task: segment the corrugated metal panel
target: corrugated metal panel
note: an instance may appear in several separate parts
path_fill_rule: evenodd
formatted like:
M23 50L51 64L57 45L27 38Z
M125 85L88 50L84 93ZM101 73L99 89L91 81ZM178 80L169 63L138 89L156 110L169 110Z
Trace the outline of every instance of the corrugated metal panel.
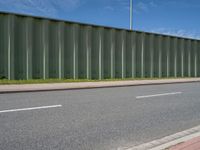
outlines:
M0 16L0 77L4 77L10 79L43 79L52 78L85 79L96 79L121 78L168 77L200 77L200 41L198 40L141 32L96 26L46 19L2 13Z

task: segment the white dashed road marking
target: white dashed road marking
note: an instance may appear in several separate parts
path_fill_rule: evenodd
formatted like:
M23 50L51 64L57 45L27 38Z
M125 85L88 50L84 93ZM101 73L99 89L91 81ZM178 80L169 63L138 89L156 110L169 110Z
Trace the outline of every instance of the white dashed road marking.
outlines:
M49 106L45 106L37 107L26 108L16 109L4 110L0 111L0 113L4 113L13 112L26 111L35 110L44 109L53 108L62 107L62 105L53 105Z
M171 93L165 93L152 95L141 96L137 96L136 99L141 99L146 98L155 97L166 96L173 95L182 94L182 92L173 92Z

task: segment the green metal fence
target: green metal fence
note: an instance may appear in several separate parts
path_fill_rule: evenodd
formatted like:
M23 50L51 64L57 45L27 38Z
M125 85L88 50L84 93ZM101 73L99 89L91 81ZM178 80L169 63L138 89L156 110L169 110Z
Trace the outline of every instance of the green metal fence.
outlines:
M158 78L165 77L200 77L200 42L199 40L176 37L135 31L83 24L61 21L50 19L4 13L0 13L0 77L4 77L10 79L45 79L52 78L85 79L98 79L121 78L136 78L154 77Z

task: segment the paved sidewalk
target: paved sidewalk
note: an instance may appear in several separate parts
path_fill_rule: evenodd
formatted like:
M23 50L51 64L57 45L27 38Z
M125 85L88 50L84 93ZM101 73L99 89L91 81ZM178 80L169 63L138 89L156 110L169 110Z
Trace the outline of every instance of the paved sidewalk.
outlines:
M169 150L200 150L200 137L196 137L198 138L195 138L186 142L179 144L173 147L169 148Z
M15 85L0 85L0 94L7 93L27 92L42 91L48 91L63 90L82 89L98 88L111 87L117 87L132 86L149 85L166 84L181 83L200 82L200 78L185 78L180 79L170 79L152 80L136 80L118 81L111 81L93 82L83 82L65 83L59 83L41 84L33 84Z

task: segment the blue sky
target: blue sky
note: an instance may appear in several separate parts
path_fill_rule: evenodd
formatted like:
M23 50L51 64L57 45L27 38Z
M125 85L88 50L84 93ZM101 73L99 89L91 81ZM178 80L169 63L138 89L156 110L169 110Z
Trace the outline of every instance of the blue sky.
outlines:
M67 20L108 26L123 28L129 28L129 0L0 0L0 11L7 11L48 17ZM200 0L133 0L134 4L134 18L133 22L135 31L138 30L175 35L200 39L200 21L199 17L200 13Z

